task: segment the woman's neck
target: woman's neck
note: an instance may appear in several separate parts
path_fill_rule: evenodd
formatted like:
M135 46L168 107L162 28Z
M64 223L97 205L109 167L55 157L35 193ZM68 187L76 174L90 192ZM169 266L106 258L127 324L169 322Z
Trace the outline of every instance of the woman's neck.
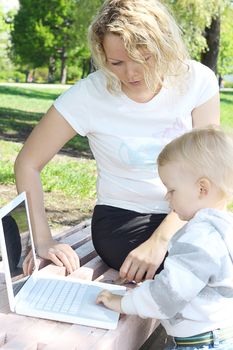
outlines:
M122 90L127 97L136 102L141 103L145 103L151 101L160 91L162 86L160 85L156 91L154 92L153 92L146 87L143 89L129 89L123 85L122 86Z

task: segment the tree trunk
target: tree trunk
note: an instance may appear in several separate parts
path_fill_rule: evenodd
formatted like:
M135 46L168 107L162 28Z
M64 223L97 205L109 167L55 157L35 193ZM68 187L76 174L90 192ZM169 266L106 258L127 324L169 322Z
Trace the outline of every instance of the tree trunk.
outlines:
M28 70L26 70L25 73L25 83L29 82L28 81L28 76L30 71Z
M48 75L48 83L53 83L55 81L55 77L54 77L56 69L56 65L55 64L56 62L54 57L52 55L49 60Z
M93 61L91 57L90 57L86 59L83 59L82 70L82 74L81 78L83 78L87 76L89 74L93 72L94 72L95 68L94 67Z
M217 17L212 19L211 25L210 27L205 29L205 35L204 33L207 43L208 47L206 51L202 53L201 58L201 62L210 68L217 74L217 65L219 49L220 35L220 16Z
M63 46L61 53L61 67L60 82L61 84L65 84L67 79L67 67L66 65L67 55L64 47Z

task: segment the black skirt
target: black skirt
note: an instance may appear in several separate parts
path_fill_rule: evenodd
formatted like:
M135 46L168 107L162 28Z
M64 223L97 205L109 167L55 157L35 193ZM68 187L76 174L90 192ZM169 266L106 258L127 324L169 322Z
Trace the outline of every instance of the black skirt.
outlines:
M130 252L144 242L150 237L166 216L166 214L144 214L133 211L110 206L104 205L96 205L94 209L91 228L92 230L92 237L94 246L97 252L106 264L115 269L119 270L125 259ZM159 273L163 268L163 262L156 272Z

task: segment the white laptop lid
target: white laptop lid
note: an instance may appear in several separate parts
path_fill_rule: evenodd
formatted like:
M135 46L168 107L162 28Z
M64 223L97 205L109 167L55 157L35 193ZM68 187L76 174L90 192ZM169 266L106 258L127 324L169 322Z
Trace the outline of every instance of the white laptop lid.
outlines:
M5 274L6 283L10 307L11 311L15 311L15 297L20 289L20 288L25 282L28 277L23 274L23 261L31 249L33 242L26 195L24 191L0 210L0 234L1 250ZM35 267L35 270L37 270L36 258L35 253L35 249L32 249Z

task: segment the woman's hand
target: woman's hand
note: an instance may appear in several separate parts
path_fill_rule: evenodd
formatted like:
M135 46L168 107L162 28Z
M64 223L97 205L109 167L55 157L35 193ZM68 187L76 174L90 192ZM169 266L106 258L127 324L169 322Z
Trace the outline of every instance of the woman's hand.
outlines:
M153 279L156 271L161 264L166 254L169 242L171 238L185 223L185 222L179 219L176 213L171 211L162 222L150 238L135 249L130 252L123 263L120 269L120 277L124 279L131 281L140 282L145 279Z
M167 242L158 238L152 237L146 241L136 248L129 253L122 265L119 272L121 278L126 279L130 281L134 280L136 282L140 282L145 279L153 279L156 271L161 264L164 258L167 251Z
M121 302L122 296L113 294L107 290L103 290L97 297L96 302L98 304L102 303L106 307L114 311L121 313L122 311L121 306Z
M76 253L69 245L52 241L53 242L47 245L37 247L37 252L40 257L51 260L55 265L60 266L64 266L66 269L68 274L72 273L74 271L80 267L80 264L78 256Z
M51 260L55 265L60 266L65 266L68 275L80 267L79 259L76 253L69 245L55 242L56 241L52 241L52 243L37 248L37 252L39 257L47 260ZM32 252L31 250L27 255L23 262L23 270L25 275L33 274L32 273L35 267ZM40 265L44 266L47 264L40 260Z
M22 265L23 269L24 276L26 276L31 275L35 268L34 260L31 248L29 252L26 256L24 260Z

